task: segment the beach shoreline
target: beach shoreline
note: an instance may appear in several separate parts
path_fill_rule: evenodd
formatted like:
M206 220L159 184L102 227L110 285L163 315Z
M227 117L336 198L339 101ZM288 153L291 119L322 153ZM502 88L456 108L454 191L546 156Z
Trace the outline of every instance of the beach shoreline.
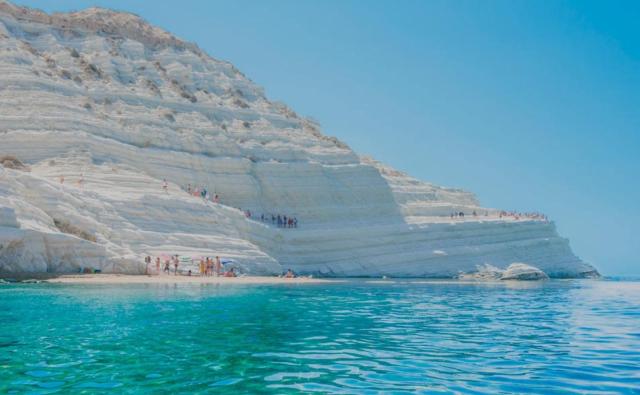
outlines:
M317 278L302 277L292 278L287 278L271 276L251 276L227 277L172 275L141 275L119 274L66 274L40 280L44 282L58 284L311 284L340 282L340 280Z

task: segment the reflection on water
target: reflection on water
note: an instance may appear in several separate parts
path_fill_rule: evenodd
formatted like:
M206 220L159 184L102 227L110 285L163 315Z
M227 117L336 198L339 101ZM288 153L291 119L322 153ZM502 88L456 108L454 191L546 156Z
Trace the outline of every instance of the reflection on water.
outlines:
M123 392L152 391L350 393L516 392L637 393L640 383L640 282L586 281L552 281L537 283L464 284L452 282L413 281L356 281L339 284L263 286L197 285L82 286L45 284L0 286L0 392Z

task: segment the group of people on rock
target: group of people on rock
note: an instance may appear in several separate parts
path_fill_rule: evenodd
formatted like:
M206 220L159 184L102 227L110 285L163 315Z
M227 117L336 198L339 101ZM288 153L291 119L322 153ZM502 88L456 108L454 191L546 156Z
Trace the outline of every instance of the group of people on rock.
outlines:
M264 223L269 223L280 228L298 228L298 221L297 217L280 214L261 214L260 221ZM211 195L205 186L199 187L188 184L185 188L186 192L195 197L199 197L207 201L210 201L214 203L220 203L220 198L218 194ZM243 210L240 208L236 208L241 211L242 211L246 218L253 219L253 213L249 210ZM168 186L166 179L163 182L163 188L166 193Z
M452 219L457 217L464 218L465 214L465 213L461 211L459 212L454 212L450 214L450 216ZM475 209L472 213L473 218L474 217L476 217L479 215ZM489 216L488 211L485 211L484 216Z
M145 270L147 275L153 274L152 265L155 263L155 274L167 273L167 275L171 274L175 275L182 274L179 270L180 262L179 255L173 255L169 257L164 256L164 263L161 259L161 257L156 257L154 262L152 256L145 256L145 262L146 268ZM214 259L206 257L201 258L199 264L199 272L200 276L212 276L237 277L237 273L233 267L225 271L223 264L217 255ZM187 276L191 276L194 273L189 269L186 273Z
M264 223L270 223L280 228L298 228L298 220L296 217L278 214L261 214L260 221ZM252 218L252 214L250 210L246 210L244 213L246 218Z
M77 179L76 183L79 188L82 188L84 185L85 181L84 177L84 173L81 173L79 178ZM64 185L65 181L65 177L64 175L60 175L59 178L59 183L62 185Z
M501 218L505 217L509 217L513 218L517 220L522 218L531 219L535 219L539 220L548 221L548 217L544 214L539 213L535 212L531 213L532 212L526 212L524 213L512 211L506 212L508 211L500 211L499 216Z
M546 215L538 213L524 213L512 211L503 211L498 212L499 219L506 218L513 218L517 220L523 218L530 219L534 219L548 221L548 219ZM461 211L451 213L450 216L452 219L465 217L465 213ZM474 210L471 215L476 218L479 214ZM489 216L489 212L485 211L483 216L488 217Z
M210 201L214 203L220 203L220 198L218 194L210 194L205 186L200 187L196 186L192 186L191 184L188 184L185 189L191 195L195 197L199 197L207 201Z
M298 221L297 217L290 216L277 214L261 214L261 221L267 223L271 222L272 225L275 225L280 228L298 228Z

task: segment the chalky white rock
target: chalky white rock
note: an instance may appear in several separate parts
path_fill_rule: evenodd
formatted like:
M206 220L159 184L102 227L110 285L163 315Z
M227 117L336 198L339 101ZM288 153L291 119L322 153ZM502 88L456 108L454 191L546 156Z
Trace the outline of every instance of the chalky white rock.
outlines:
M52 15L0 1L0 156L15 157L27 167L0 166L0 272L74 272L85 266L108 272L143 273L145 255L219 256L232 261L242 273L276 274L290 268L301 273L334 276L455 277L486 263L502 269L514 262L530 263L552 277L581 277L598 273L574 255L567 240L558 236L554 224L540 218L501 218L496 210L481 207L472 193L425 183L368 158L361 157L340 141L322 134L316 122L300 117L285 105L268 100L263 90L229 63L212 58L196 47L130 14L95 8L73 13ZM294 216L300 221L297 229L281 229L254 219L264 212ZM187 194L185 185L206 186L211 196L219 194L219 204ZM465 212L465 218L450 218L451 212ZM251 219L242 214L246 209L255 214Z

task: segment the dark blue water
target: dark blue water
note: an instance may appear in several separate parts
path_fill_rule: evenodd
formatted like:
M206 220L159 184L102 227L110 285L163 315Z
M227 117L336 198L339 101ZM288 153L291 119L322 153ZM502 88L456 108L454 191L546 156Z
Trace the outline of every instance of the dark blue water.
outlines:
M377 283L356 281L339 284L262 286L210 285L0 285L0 393L207 393L339 393L344 394L413 393L640 393L640 282L604 281L551 281L539 283L466 284L422 282Z

